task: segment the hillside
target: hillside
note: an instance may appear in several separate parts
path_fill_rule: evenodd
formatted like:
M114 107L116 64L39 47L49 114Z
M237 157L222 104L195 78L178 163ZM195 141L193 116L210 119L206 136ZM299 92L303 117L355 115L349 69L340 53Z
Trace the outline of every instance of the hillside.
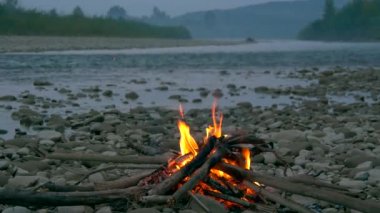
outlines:
M0 4L0 35L17 35L70 36L102 36L117 37L140 38L191 38L189 31L183 27L169 27L155 26L133 20L116 20L99 17L85 17L79 8L74 11L72 15L60 16L53 12L47 13L31 10L25 10L13 5Z
M380 0L356 0L351 2L341 9L336 11L333 0L326 0L326 6L324 16L322 19L315 21L306 27L299 35L301 39L309 40L346 41L367 41L380 40Z
M189 29L193 37L200 38L244 38L250 36L257 38L296 38L298 32L308 24L322 17L324 4L323 0L307 0L305 1L297 1L273 2L249 6L226 10L215 10L190 13L170 19L158 20L151 20L153 23L163 25L181 25ZM345 4L348 0L337 0L337 6L340 7Z

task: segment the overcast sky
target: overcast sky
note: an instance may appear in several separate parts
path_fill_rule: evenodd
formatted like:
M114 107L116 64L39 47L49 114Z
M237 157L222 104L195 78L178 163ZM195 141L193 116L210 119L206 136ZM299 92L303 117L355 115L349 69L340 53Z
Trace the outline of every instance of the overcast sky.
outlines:
M287 1L285 0L19 0L22 6L29 8L36 8L42 10L49 10L54 8L61 13L70 13L75 6L79 5L87 15L104 15L110 7L114 5L119 5L125 8L129 14L135 16L150 15L153 7L156 6L165 11L172 16L183 14L187 12L214 9L224 9L272 1Z

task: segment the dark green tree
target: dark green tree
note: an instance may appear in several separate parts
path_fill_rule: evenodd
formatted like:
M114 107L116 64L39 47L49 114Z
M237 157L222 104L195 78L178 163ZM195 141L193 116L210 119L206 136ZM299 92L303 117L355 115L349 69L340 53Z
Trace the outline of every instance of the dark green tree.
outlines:
M7 0L4 2L4 6L8 9L16 9L18 5L18 0Z
M127 13L125 9L123 7L119 6L114 6L110 8L107 13L107 17L113 19L118 20L122 19L123 20L127 18Z
M334 5L334 0L325 0L324 16L322 17L326 20L328 20L334 17L336 12L335 3Z
M84 13L82 9L78 6L76 6L73 11L72 14L74 17L84 17Z

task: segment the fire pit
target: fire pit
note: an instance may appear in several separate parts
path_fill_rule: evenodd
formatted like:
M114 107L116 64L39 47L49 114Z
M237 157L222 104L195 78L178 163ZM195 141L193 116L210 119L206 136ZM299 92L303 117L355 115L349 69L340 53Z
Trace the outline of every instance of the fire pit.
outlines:
M286 198L286 194L296 194L321 200L364 212L380 212L380 204L373 200L362 200L345 188L320 181L312 176L302 175L281 178L258 173L251 169L251 157L261 152L272 152L286 168L288 164L278 156L269 143L253 135L239 133L223 134L222 129L223 114L217 112L217 106L215 101L212 106L211 115L212 124L206 128L204 139L198 141L192 136L190 127L186 120L182 107L180 107L180 118L177 123L180 135L179 144L180 152L174 152L169 155L151 156L108 156L79 153L56 153L48 154L38 150L33 150L36 154L48 159L87 161L95 161L121 163L130 163L119 168L138 169L156 169L152 172L147 172L110 181L101 182L94 185L80 185L82 181L92 174L101 171L105 171L110 168L104 168L96 170L86 175L74 185L58 185L48 182L33 188L26 189L0 189L0 203L9 205L42 206L95 205L105 203L112 205L122 205L130 203L146 206L163 205L180 209L190 201L195 202L206 212L212 212L204 202L199 199L200 195L208 197L223 204L226 209L237 211L252 209L261 212L275 212L280 209L301 212L313 212L300 204ZM274 188L278 190L268 190L268 187ZM110 169L118 169L117 165Z

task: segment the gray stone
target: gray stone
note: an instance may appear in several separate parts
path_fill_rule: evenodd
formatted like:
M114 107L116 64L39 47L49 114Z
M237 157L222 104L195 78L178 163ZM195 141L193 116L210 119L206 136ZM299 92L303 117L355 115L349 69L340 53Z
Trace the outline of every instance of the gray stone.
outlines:
M126 93L125 96L126 99L135 100L139 98L139 95L135 92L128 92L130 93Z
M57 207L57 213L91 213L95 211L91 208L92 207L87 206L59 206L61 207Z
M373 162L371 161L368 161L364 162L356 166L357 169L365 170L369 170L369 169L373 168Z
M4 170L8 169L8 168L10 164L7 160L0 160L0 170Z
M45 139L44 140L40 140L39 143L40 146L51 147L55 145L55 142L51 140Z
M36 176L17 176L8 180L8 184L7 185L11 187L29 187L34 185L39 181L40 177Z
M24 207L18 206L14 206L16 207L10 207L3 210L2 213L32 213L32 211Z
M53 85L51 82L47 81L39 80L35 80L33 83L34 86L49 86Z
M112 211L111 207L107 206L103 206L105 207L102 207L95 212L97 213L112 213Z
M268 164L272 164L276 163L277 159L275 155L273 154L275 153L269 152L265 152L264 154L263 152L264 162L264 163Z
M40 131L37 135L38 138L43 139L55 141L60 141L62 137L62 134L59 132L52 130L42 130L44 131Z
M22 147L24 148L19 148L21 149L17 150L17 154L22 155L20 156L28 155L30 152L29 148L25 147Z
M159 213L161 212L154 208L139 208L141 209L128 210L129 213Z
M356 180L352 180L345 178L344 178L339 182L338 183L339 185L345 187L349 188L350 189L363 189L367 186L366 185L364 181Z
M360 172L359 172L354 176L354 180L359 180L364 181L368 180L369 174L368 172L364 171Z
M15 96L11 95L6 95L4 96L0 96L0 101L16 101L17 99Z
M368 181L371 183L380 182L380 168L376 168L376 169L369 170L368 173L369 174Z
M88 180L93 183L95 183L104 182L104 178L102 174L99 172L94 174L93 174L88 177Z

